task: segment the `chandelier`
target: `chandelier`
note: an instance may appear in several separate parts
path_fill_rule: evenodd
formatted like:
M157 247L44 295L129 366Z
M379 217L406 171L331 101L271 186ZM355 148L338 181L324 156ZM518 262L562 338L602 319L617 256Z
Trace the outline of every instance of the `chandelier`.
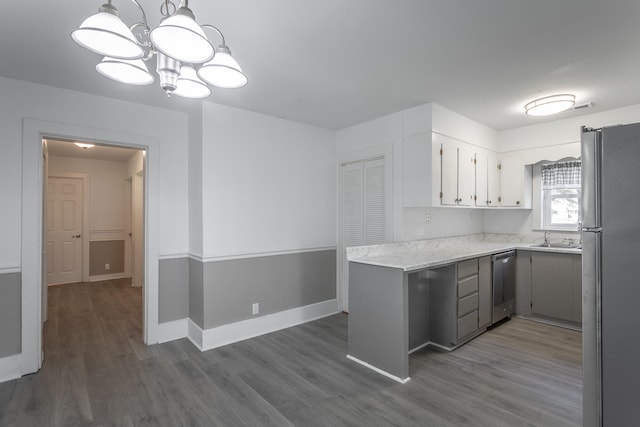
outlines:
M102 61L96 65L96 70L105 77L120 82L135 85L147 85L155 82L155 77L149 71L145 62L156 56L156 69L160 82L160 86L168 96L172 94L190 98L203 98L212 94L209 85L221 88L237 88L245 86L249 81L232 55L221 31L212 25L197 25L193 12L188 8L188 0L181 0L178 7L170 0L161 2L160 11L163 17L159 25L153 29L149 27L144 10L137 0L130 0L139 8L143 20L128 26L120 19L119 12L110 0L98 9L98 13L87 18L71 35L72 39L81 46L104 57ZM205 29L214 31L222 40L216 49L205 36Z

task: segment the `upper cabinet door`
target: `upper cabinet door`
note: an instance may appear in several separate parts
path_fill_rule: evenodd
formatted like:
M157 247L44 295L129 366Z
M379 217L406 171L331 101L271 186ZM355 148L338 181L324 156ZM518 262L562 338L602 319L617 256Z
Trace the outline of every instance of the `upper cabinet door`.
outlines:
M487 183L488 175L488 153L483 150L478 150L475 155L475 206L480 207L486 207L488 204L488 181Z
M501 173L499 160L497 154L490 151L487 155L487 197L486 206L491 207L495 207L499 206L499 201L501 189Z
M446 139L441 144L440 158L441 156L441 205L450 206L456 206L458 201L458 151L457 144L454 140Z
M473 149L465 144L459 144L458 149L458 206L471 206L474 204L475 188L475 153Z
M519 155L508 155L501 158L501 197L500 204L504 207L523 207L523 189L524 167Z

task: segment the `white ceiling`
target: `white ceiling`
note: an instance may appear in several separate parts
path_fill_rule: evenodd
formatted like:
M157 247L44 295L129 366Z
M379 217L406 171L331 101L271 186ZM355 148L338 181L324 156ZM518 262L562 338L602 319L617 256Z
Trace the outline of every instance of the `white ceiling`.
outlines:
M561 113L555 119L640 103L640 3L636 0L331 0L316 1L278 0L213 1L192 0L189 4L198 22L214 24L222 30L232 51L250 80L243 89L213 91L210 101L331 129L339 129L431 101L499 130L547 121L523 115L523 105L531 99L555 93L575 93L578 103L593 102L593 109ZM18 0L3 3L0 19L1 60L0 75L28 81L185 111L202 101L166 97L157 86L131 87L107 80L92 69L101 58L75 45L69 35L87 16L95 13L103 0L66 1ZM127 0L113 0L127 25L139 20L134 4ZM140 0L153 27L159 22L160 0Z

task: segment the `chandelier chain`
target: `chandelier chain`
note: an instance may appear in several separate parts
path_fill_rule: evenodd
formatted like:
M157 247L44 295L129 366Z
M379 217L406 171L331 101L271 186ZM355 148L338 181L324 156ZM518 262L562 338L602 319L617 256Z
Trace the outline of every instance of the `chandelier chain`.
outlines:
M166 0L161 4L160 9L160 11L162 15L162 16L167 17L172 15L176 12L177 8L174 2L170 0Z

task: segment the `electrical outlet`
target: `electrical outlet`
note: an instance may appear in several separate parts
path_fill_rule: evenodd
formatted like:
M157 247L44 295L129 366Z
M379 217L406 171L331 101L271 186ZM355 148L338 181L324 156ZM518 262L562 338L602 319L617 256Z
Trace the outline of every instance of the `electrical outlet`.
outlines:
M253 303L252 306L252 314L254 315L259 314L259 303Z
M109 271L110 269L110 264L108 263L106 263L104 269L106 270L104 271Z
M430 224L431 222L431 216L428 212L426 215L425 213L425 220L427 224Z

